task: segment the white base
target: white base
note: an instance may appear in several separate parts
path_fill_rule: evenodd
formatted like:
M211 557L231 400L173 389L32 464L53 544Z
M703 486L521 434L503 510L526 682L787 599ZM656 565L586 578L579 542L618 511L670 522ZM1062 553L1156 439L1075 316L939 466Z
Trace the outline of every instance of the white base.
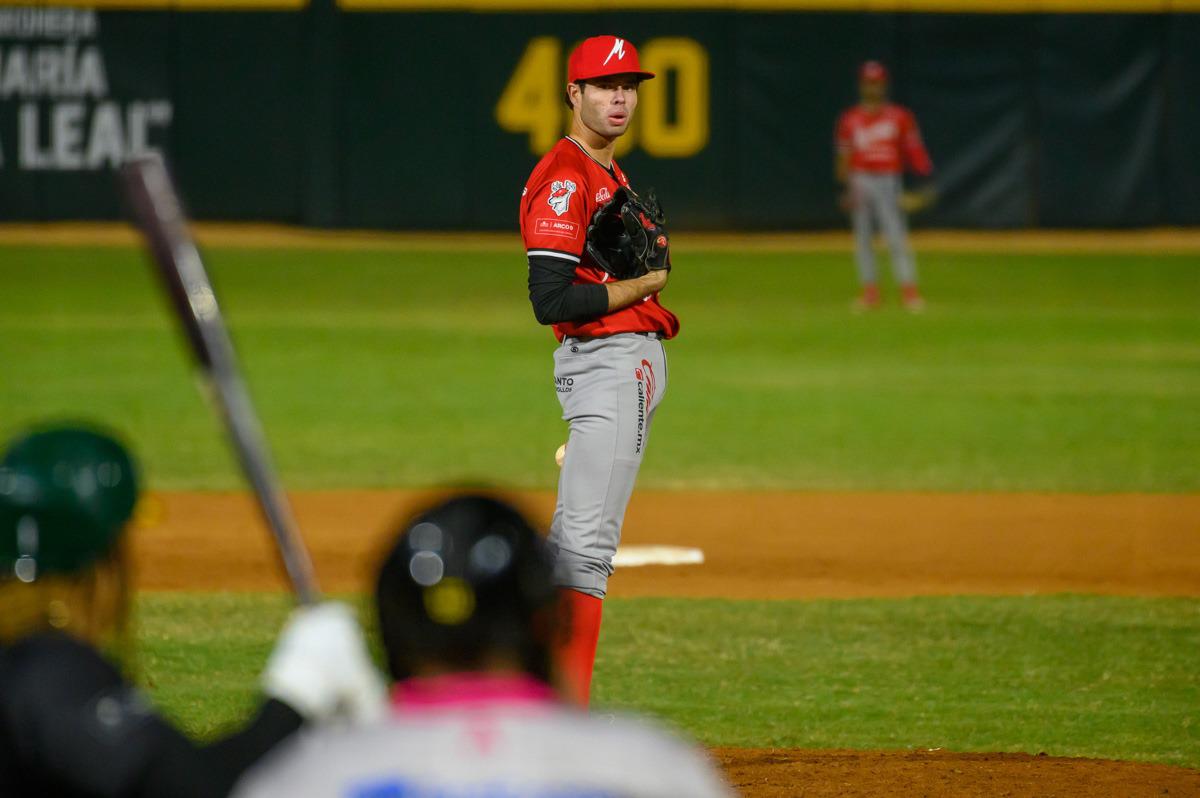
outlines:
M703 551L698 548L658 545L631 545L620 547L614 557L613 566L619 568L653 565L687 565L702 564L705 560Z

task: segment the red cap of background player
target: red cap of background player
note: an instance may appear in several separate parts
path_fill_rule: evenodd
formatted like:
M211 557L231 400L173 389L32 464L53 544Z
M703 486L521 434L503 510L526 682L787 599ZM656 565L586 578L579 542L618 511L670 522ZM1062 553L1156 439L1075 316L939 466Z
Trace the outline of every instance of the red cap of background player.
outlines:
M888 79L888 73L886 68L882 63L872 60L862 64L859 71L859 77L860 81L886 82Z
M643 79L655 78L655 74L641 69L636 48L627 40L610 35L603 35L586 39L569 55L567 80L572 83L607 76L622 74L633 74Z

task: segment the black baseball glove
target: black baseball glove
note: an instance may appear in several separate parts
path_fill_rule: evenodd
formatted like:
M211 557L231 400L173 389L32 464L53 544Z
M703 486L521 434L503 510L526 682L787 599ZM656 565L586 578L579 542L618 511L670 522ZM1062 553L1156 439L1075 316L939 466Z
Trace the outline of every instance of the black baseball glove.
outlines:
M630 279L654 270L670 270L669 238L664 226L665 216L652 189L644 199L628 188L622 187L616 191L611 200L596 210L588 227L586 238L586 250L594 262L618 280Z

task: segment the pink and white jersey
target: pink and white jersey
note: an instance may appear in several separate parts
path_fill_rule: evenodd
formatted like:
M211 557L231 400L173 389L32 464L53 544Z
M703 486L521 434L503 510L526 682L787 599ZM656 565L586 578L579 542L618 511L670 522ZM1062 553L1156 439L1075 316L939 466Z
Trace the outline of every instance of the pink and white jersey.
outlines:
M384 721L359 727L314 729L281 746L241 781L234 798L725 798L732 795L704 754L647 722L630 718L590 715L559 703L548 686L528 678L457 675L401 682L393 693L395 709Z

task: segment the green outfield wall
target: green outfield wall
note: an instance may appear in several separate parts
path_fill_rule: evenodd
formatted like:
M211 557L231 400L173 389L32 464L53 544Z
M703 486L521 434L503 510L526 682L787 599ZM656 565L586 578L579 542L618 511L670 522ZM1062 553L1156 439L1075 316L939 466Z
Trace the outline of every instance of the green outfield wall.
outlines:
M575 42L597 31L629 36L661 78L644 85L637 121L618 152L638 186L658 186L676 227L720 229L826 228L843 224L833 200L831 135L836 113L854 99L854 67L869 56L891 65L896 99L915 109L935 163L942 200L920 223L983 228L1200 225L1200 2L1159 0L1030 1L868 0L619 0L613 3L551 3L546 0L342 0L118 0L95 7L0 7L0 220L110 219L122 215L113 187L113 168L147 147L166 150L197 218L270 220L335 227L510 229L524 178L566 124L561 95L566 53Z

